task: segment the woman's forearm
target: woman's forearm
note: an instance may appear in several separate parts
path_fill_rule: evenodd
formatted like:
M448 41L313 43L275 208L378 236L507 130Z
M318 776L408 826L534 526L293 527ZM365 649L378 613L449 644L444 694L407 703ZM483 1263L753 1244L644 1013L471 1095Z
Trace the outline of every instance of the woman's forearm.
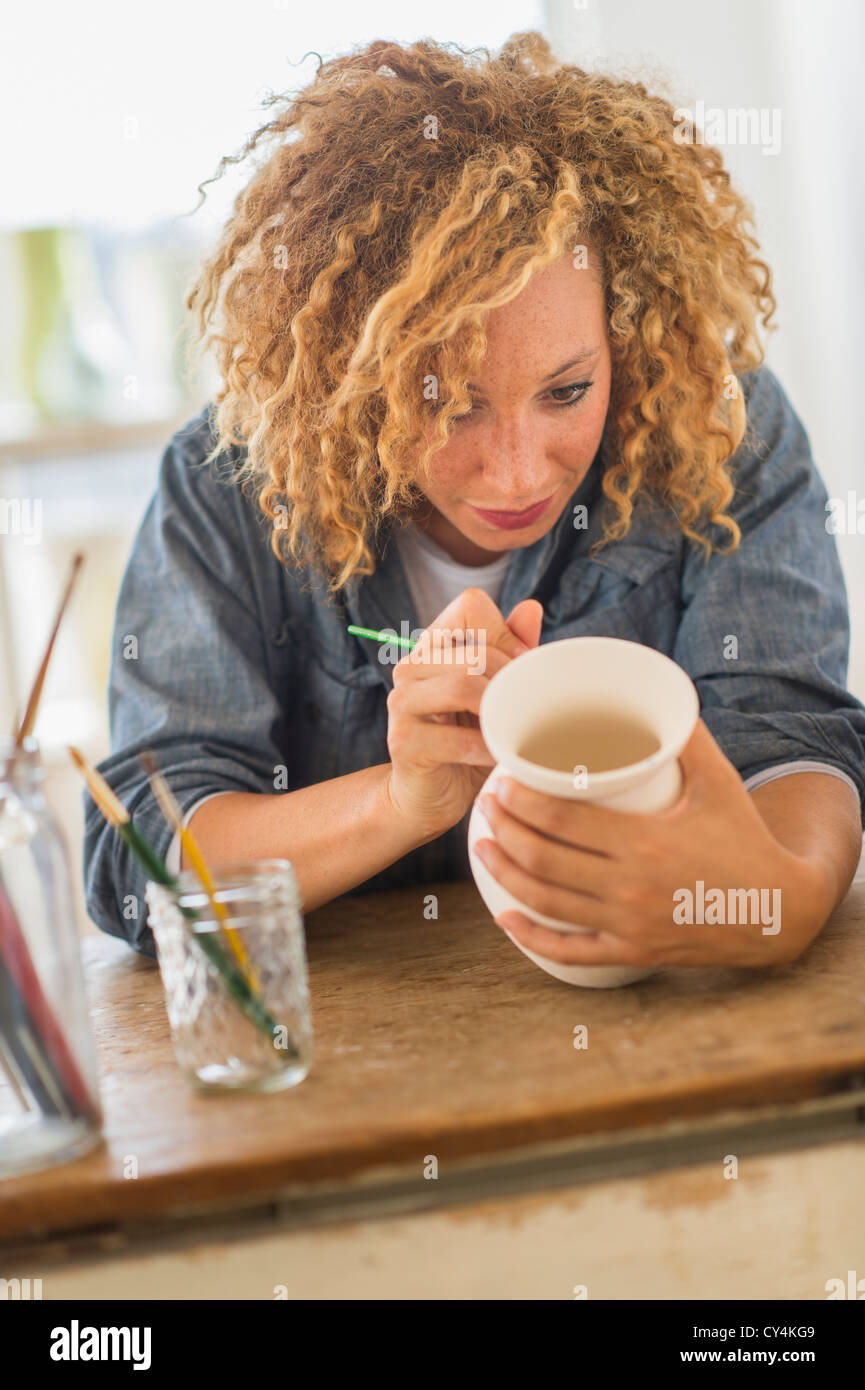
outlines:
M751 796L762 817L775 837L784 847L820 870L824 880L825 920L847 893L856 871L862 850L862 828L858 798L847 784L830 774L804 772L787 774L754 790Z
M390 763L378 765L285 794L226 793L208 800L193 814L190 824L206 858L215 865L233 860L288 858L294 867L305 913L316 908L360 884L427 840L397 815L388 795ZM184 853L182 867L189 867Z

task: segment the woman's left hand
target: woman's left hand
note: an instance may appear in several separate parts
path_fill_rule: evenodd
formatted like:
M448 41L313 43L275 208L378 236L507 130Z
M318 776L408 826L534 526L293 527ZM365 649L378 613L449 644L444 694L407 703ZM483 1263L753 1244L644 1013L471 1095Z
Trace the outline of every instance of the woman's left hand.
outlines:
M480 805L497 840L480 840L475 847L492 876L518 900L541 914L591 929L593 934L561 932L536 924L522 913L506 912L495 920L524 946L556 962L580 965L760 966L787 963L798 957L819 932L827 916L825 888L817 865L792 853L773 837L733 764L725 756L701 718L680 757L685 786L677 803L667 811L653 814L626 813L586 802L565 800L527 788L509 778L496 779L504 797L486 795ZM713 900L724 904L713 923ZM688 895L694 908L687 921Z

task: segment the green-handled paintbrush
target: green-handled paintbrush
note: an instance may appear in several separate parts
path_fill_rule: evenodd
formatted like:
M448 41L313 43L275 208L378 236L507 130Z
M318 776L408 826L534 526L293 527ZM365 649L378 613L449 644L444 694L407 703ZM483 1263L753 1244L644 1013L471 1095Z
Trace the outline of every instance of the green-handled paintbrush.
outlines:
M374 630L354 625L349 625L346 630L352 634L381 642L391 643L409 650L413 650L418 643L412 639L398 636L379 630Z

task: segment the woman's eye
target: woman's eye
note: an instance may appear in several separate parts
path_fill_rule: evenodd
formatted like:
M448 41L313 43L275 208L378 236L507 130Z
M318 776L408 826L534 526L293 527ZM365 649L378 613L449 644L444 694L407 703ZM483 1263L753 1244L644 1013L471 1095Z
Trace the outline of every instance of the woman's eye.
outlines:
M578 404L585 396L593 384L592 382L583 382L570 384L559 388L554 388L550 394L555 398L557 404L565 407ZM473 401L469 410L453 418L452 424L458 424L465 420L469 419L476 409L482 408L483 402Z
M576 404L583 399L593 383L589 382L577 383L554 389L550 394L558 398L558 403L567 406ZM566 398L562 399L558 394L563 392L568 393Z

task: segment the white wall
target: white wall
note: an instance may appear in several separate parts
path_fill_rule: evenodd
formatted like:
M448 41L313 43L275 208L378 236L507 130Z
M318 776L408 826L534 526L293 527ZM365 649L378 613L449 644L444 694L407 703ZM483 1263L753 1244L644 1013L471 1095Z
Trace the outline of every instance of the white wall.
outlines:
M0 94L0 163L6 196L0 200L0 228L101 221L134 227L190 210L198 203L197 185L214 174L221 155L238 153L251 132L275 115L260 103L268 93L296 90L312 80L320 57L327 59L377 39L412 42L422 37L496 49L512 31L542 26L542 0L439 0L427 7L401 0L324 0L316 5L288 0L158 0L131 10L110 0L43 0L36 6L8 5L0 23L0 45L18 57L4 65ZM208 187L202 223L216 225L231 212L231 200L251 175L247 162Z

